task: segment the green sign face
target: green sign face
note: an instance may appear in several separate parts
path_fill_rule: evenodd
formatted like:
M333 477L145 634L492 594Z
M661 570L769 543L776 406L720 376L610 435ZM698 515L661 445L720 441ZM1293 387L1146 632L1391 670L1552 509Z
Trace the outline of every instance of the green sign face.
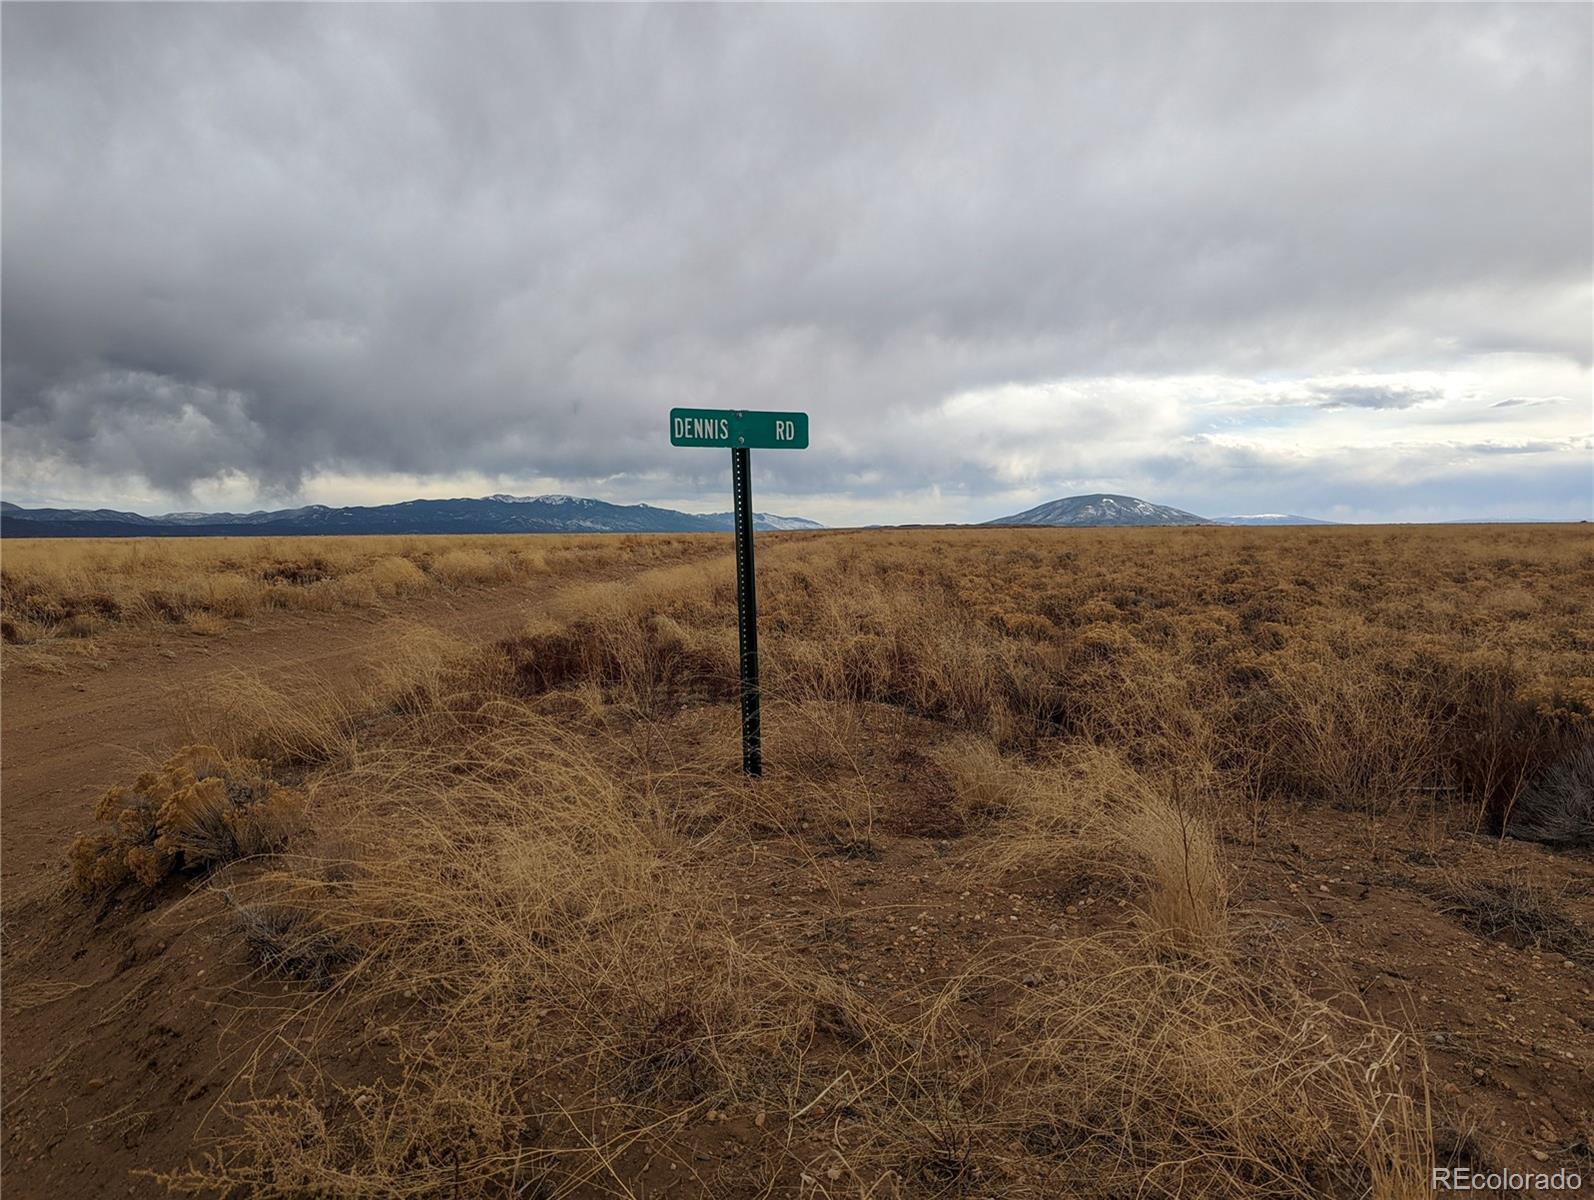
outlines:
M685 447L788 449L806 449L809 441L808 414L796 412L770 412L739 410L712 410L677 408L670 412L671 445Z

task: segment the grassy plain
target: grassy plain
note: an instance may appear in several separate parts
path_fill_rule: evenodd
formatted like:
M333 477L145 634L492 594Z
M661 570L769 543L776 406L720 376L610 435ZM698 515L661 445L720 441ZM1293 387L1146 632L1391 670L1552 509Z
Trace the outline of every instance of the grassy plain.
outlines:
M549 574L577 573L604 564L634 566L672 556L695 539L664 535L603 537L544 535L533 537L404 535L363 537L260 538L9 539L0 546L0 628L7 645L59 644L65 639L89 639L125 626L178 625L201 636L223 632L232 622L275 611L318 612L396 606L434 592L508 583Z
M1578 527L1366 529L971 530L785 535L759 539L767 778L739 776L733 575L729 556L655 565L669 539L309 540L270 547L192 541L135 550L38 543L5 562L6 620L40 623L109 595L121 620L187 620L223 593L274 606L289 589L383 596L378 577L435 587L508 580L586 555L629 559L624 577L572 585L520 634L483 647L418 634L356 704L251 679L196 711L193 748L109 800L72 851L76 881L91 903L187 888L269 991L245 1065L229 1067L206 1155L146 1164L174 1189L243 1195L1422 1196L1432 1165L1584 1164L1594 1126L1594 1047L1584 1012L1594 971L1588 851L1594 669L1594 545ZM315 578L274 575L284 561L317 565Z

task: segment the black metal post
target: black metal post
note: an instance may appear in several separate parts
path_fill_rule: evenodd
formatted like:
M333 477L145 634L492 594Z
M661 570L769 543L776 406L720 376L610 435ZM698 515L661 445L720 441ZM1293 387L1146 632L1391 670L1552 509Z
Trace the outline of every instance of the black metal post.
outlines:
M744 773L753 778L762 777L760 698L758 660L756 588L753 537L753 513L750 480L750 450L744 447L732 448L735 538Z

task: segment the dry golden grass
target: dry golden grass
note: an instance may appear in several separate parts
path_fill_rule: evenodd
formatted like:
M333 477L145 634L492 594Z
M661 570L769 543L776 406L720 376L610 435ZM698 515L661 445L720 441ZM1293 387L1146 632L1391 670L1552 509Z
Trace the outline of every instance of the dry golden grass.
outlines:
M1321 803L1363 814L1430 812L1465 826L1500 823L1520 795L1582 752L1594 697L1594 549L1577 529L958 531L769 539L759 558L770 776L755 786L736 775L734 602L728 561L667 566L577 591L521 636L475 651L419 633L367 699L323 703L308 684L238 679L200 709L235 738L224 750L271 759L304 781L311 829L268 866L219 881L262 964L305 984L285 1029L310 1030L294 1089L241 1081L235 1126L207 1159L165 1177L179 1190L273 1196L638 1195L698 1169L693 1150L728 1118L749 1135L732 1169L746 1193L827 1196L1416 1196L1436 1156L1420 1047L1339 997L1326 1003L1231 903L1220 834L1254 828L1277 804ZM883 823L942 844L966 879L1100 880L1127 915L1083 933L1030 933L977 940L954 969L868 989L837 960L852 936L870 953L894 954L885 926L855 934L827 863L872 855ZM758 914L739 891L771 857L793 866L810 909ZM376 1077L342 1081L321 1059L353 1031L376 1031L391 1057ZM468 547L439 554L428 574L481 579L488 567Z
M1507 811L1529 781L1588 736L1594 688L1594 544L1577 526L1532 529L1001 531L861 535L787 542L761 559L766 691L776 697L886 702L989 738L1004 751L1068 741L1111 747L1137 767L1178 771L1198 808L1215 788L1231 810L1236 799L1288 795L1372 811L1436 794L1470 807L1482 822ZM565 628L527 634L522 670L545 684L583 675L643 708L689 696L714 697L735 684L735 643L728 571L705 565L651 572L627 588L592 597ZM1530 615L1480 605L1497 587L1535 598Z
M191 738L219 746L225 754L258 757L286 766L301 766L347 759L353 750L355 722L361 701L322 678L309 674L267 683L258 672L232 669L181 701Z
M503 584L548 574L711 551L720 543L710 535L637 537L604 535L416 536L355 537L67 539L9 539L0 546L0 623L6 644L23 645L104 634L119 625L182 622L205 636L223 631L229 622L273 610L316 612L386 606L434 591Z
M709 757L729 748L711 741L661 775L631 771L622 731L573 736L565 724L505 695L480 704L481 677L459 677L460 691L317 789L316 814L330 848L308 843L273 870L227 886L234 908L275 930L268 962L294 963L297 977L326 980L303 1000L305 1012L336 1012L355 1027L380 1023L401 1067L379 1083L335 1085L322 1075L302 1092L255 1096L234 1109L241 1125L209 1164L169 1178L177 1187L268 1195L430 1195L459 1186L464 1196L541 1188L549 1194L632 1191L648 1155L677 1153L706 1112L738 1110L790 1131L737 1166L782 1191L802 1191L798 1176L827 1179L837 1195L933 1195L982 1181L1008 1196L1055 1196L1060 1169L1081 1192L1310 1196L1326 1182L1351 1194L1378 1177L1417 1178L1427 1145L1390 1066L1404 1048L1400 1034L1309 1000L1285 975L1244 973L1223 955L1167 956L1163 938L1128 934L994 947L957 973L886 1001L866 995L825 961L789 953L766 926L748 925L719 866L746 839L747 788L719 778ZM1145 915L1153 930L1212 937L1223 912L1205 877L1191 886L1162 814L1147 810L1138 831L1087 847L1093 860L1150 883ZM853 1135L838 1144L813 1137L827 1106L845 1114ZM969 996L1010 994L986 1027L969 1014ZM816 780L794 778L762 801L779 809ZM1188 904L1213 904L1192 927ZM304 967L331 957L340 969Z

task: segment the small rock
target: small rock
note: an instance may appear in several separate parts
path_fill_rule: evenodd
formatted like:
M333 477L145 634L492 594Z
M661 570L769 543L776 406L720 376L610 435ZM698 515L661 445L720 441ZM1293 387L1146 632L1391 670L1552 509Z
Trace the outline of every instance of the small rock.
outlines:
M754 1120L755 1127L764 1128L766 1123L766 1112L760 1111L756 1116Z
M1548 1161L1549 1155L1545 1152L1538 1149L1534 1149L1530 1152L1535 1160L1542 1163Z

